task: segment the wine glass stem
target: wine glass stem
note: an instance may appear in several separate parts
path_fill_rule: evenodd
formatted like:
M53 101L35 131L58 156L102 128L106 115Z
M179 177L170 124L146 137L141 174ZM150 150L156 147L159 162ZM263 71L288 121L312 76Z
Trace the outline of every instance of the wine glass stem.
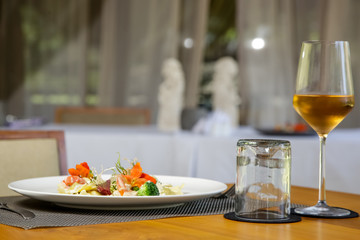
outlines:
M319 199L318 204L321 204L326 205L326 198L325 179L325 149L327 134L322 134L324 135L319 135L320 141L320 152L319 171Z

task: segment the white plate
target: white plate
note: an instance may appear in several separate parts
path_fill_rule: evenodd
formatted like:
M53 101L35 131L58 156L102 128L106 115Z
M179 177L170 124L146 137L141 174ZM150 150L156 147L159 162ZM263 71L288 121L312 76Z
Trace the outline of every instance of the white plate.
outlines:
M192 201L209 197L225 190L228 187L223 183L212 180L197 178L170 176L163 176L157 175L158 180L164 184L171 184L174 186L185 184L183 189L184 195L150 196L103 196L81 195L75 195L61 194L57 192L57 186L67 176L59 176L36 178L21 180L13 182L8 185L10 189L23 195L32 198L45 201L52 202L58 205L75 208L96 209L146 209L172 207L180 205L186 202Z

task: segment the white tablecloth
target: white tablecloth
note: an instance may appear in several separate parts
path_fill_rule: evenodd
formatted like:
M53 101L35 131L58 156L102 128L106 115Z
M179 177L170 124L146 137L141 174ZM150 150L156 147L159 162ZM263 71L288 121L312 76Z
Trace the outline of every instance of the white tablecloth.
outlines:
M240 127L231 136L225 137L207 136L195 134L190 132L166 133L159 132L154 126L148 127L93 126L73 125L46 125L40 129L56 129L65 131L67 153L68 157L68 167L73 167L78 163L86 161L99 171L114 166L120 153L121 158L138 158L146 172L153 174L188 176L212 179L228 183L235 181L236 150L237 140L243 138L265 138L290 140L292 149L292 172L291 181L293 185L317 188L318 184L319 141L317 136L266 136L261 134L249 127ZM336 129L328 136L326 151L326 186L327 190L333 190L360 194L360 129Z

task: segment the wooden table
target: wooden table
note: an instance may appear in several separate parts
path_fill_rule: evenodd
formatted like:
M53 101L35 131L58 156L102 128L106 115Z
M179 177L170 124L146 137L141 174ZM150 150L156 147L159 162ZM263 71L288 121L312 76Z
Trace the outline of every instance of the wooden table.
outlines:
M45 228L25 230L0 224L0 240L24 239L28 240L35 239L59 239L63 240L78 239L128 239L132 240L139 239L252 239L309 239L313 240L318 239L360 239L360 218L340 219L320 219L303 217L301 222L286 224L259 224L233 221L225 219L222 215L213 215L209 216L186 217L122 223L103 224L72 227ZM349 194L329 191L327 194L328 202L331 205L348 208L359 213L360 213L360 195ZM310 205L314 204L317 199L317 190L313 189L297 187L292 187L292 202Z

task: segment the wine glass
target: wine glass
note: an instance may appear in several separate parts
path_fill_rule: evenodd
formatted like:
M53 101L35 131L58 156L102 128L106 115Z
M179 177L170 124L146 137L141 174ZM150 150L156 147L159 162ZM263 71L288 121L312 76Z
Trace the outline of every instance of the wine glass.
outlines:
M298 113L318 134L320 142L319 181L319 198L317 204L314 206L302 208L296 208L295 212L300 215L308 215L326 217L338 217L350 215L350 211L344 209L331 207L327 205L326 201L325 178L325 145L328 134L344 119L354 106L353 86L352 79L349 45L347 41L306 41L302 43L296 83L296 91L293 100L293 106Z

